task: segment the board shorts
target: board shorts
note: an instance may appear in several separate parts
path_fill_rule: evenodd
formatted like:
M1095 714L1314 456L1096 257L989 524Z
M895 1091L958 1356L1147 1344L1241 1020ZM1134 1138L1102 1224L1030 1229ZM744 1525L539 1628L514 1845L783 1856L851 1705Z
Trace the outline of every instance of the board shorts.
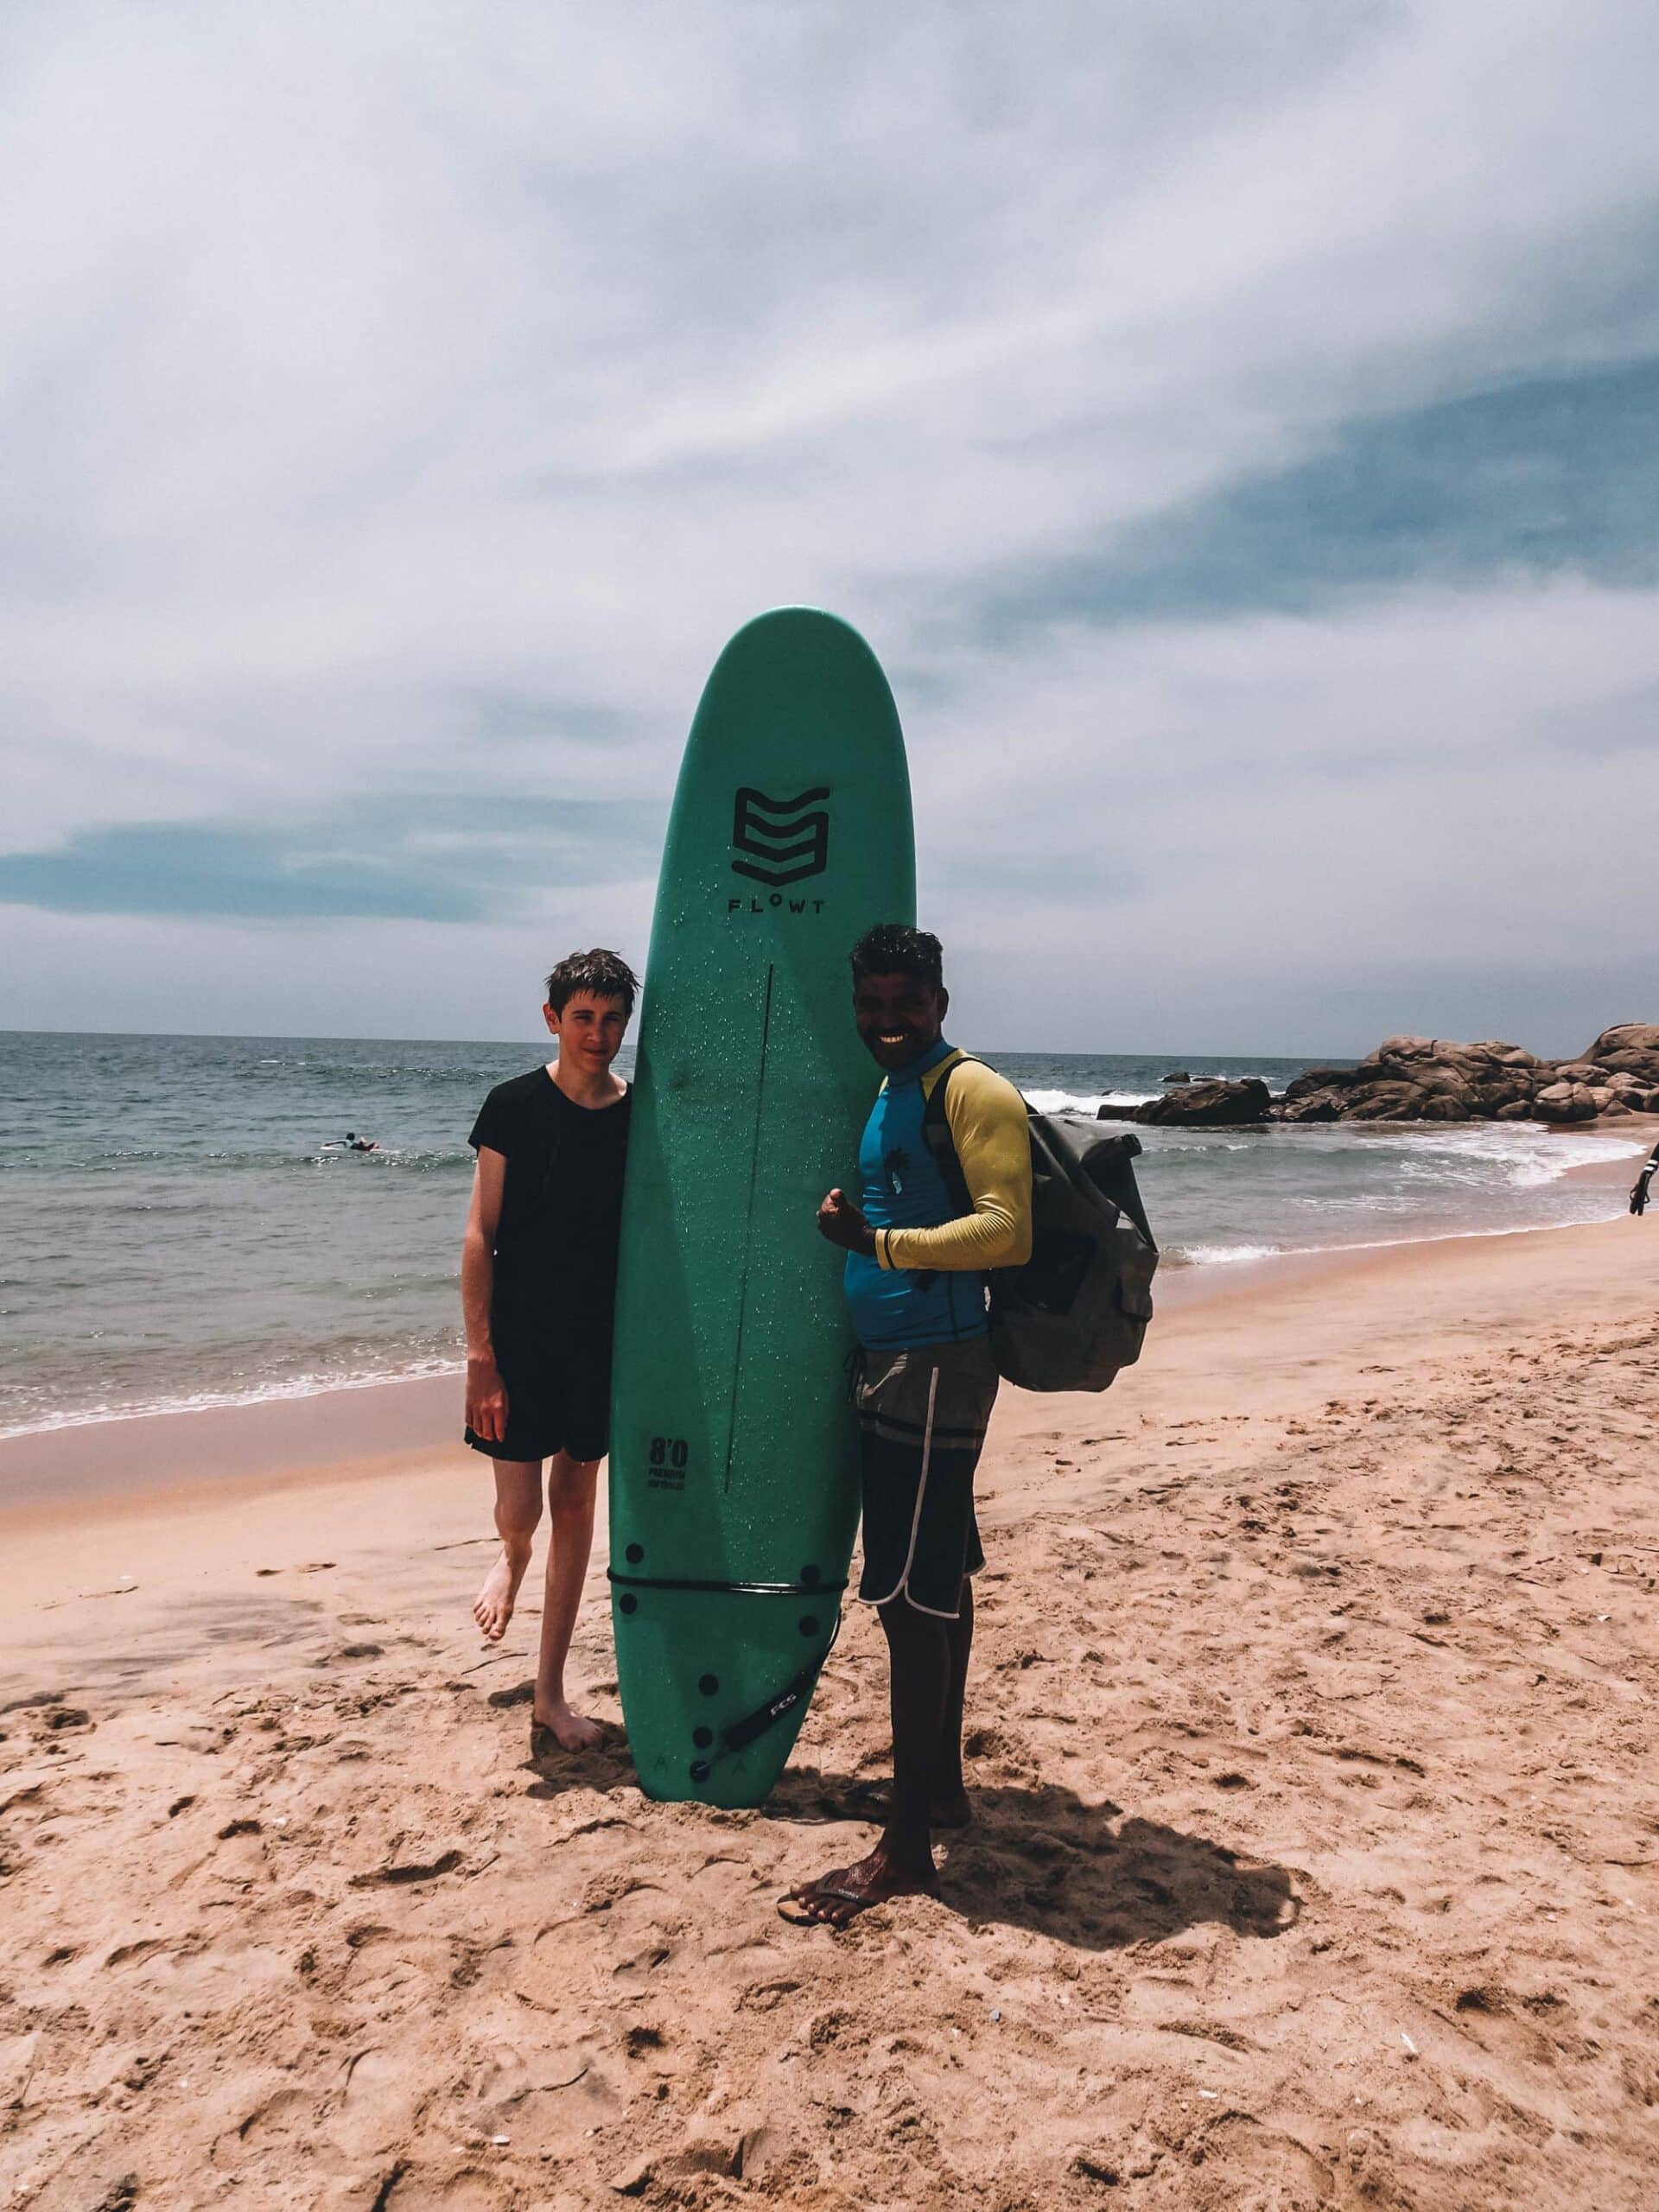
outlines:
M496 1460L529 1462L550 1459L562 1451L582 1463L604 1458L608 1447L610 1369L608 1359L574 1345L531 1356L521 1351L498 1351L498 1363L509 1402L505 1435L499 1441L483 1440L467 1425L464 1441L474 1449Z
M902 1594L915 1610L946 1618L959 1618L963 1580L985 1565L974 1507L972 1486L999 1381L987 1337L961 1342L866 1353L864 1371L857 1385L863 1510L863 1570L857 1594L861 1601L881 1606Z

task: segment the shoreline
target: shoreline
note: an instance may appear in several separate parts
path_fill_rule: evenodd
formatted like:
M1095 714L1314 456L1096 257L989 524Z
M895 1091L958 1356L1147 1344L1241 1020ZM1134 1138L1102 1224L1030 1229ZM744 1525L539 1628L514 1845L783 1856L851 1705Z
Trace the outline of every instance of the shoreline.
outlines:
M188 1411L127 1415L0 1438L0 1524L12 1546L99 1521L153 1527L174 1516L188 1519L300 1491L329 1492L429 1477L440 1466L487 1514L484 1461L461 1440L461 1368L454 1371ZM1019 1426L1119 1402L1139 1377L1157 1370L1172 1336L1226 1332L1266 1307L1292 1309L1314 1297L1344 1301L1369 1282L1391 1287L1403 1276L1421 1275L1426 1288L1459 1270L1502 1279L1503 1255L1551 1247L1578 1255L1586 1239L1615 1237L1625 1216L1603 1221L1528 1230L1510 1229L1274 1254L1234 1263L1166 1269L1157 1277L1158 1318L1141 1362L1103 1395L1031 1394L1004 1386L995 1422ZM1611 1182L1620 1162L1570 1169L1569 1173Z
M459 1389L465 1360L384 1377L373 1376L212 1402L92 1412L0 1434L0 1520L73 1502L192 1494L200 1484L297 1479L340 1463L355 1465L372 1458L397 1464L460 1439ZM1283 1274L1367 1263L1389 1255L1567 1233L1568 1229L1605 1225L1542 1224L1491 1230L1478 1227L1187 1262L1165 1258L1155 1291L1160 1315L1242 1294ZM1559 1180L1614 1188L1626 1187L1635 1151L1563 1168ZM1599 1135L1647 1147L1659 1132L1659 1116L1641 1116ZM238 1474L213 1473L232 1460Z
M248 1496L269 1486L358 1479L372 1469L389 1475L451 1452L467 1467L478 1458L461 1442L461 1387L464 1362L450 1370L188 1408L112 1414L0 1437L0 1526L74 1515L93 1508L149 1511L168 1503ZM1220 1304L1317 1274L1345 1273L1389 1255L1522 1236L1567 1233L1547 1228L1478 1233L1251 1255L1235 1262L1163 1268L1155 1281L1159 1316Z

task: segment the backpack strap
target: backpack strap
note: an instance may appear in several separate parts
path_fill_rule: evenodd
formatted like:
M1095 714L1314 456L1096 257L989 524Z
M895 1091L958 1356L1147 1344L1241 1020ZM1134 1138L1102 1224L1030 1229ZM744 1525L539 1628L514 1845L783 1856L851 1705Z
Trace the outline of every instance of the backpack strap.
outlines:
M923 1139L952 1199L963 1216L974 1212L974 1204L956 1147L947 1115L947 1090L950 1075L959 1066L977 1058L961 1050L945 1063L925 1103L922 1127ZM938 1279L938 1270L928 1269L917 1274L918 1287L930 1290ZM983 1278L991 1289L993 1310L995 1305L995 1273L988 1269Z
M959 1051L955 1057L947 1061L925 1100L922 1124L923 1139L952 1198L964 1214L973 1211L973 1205L950 1127L947 1110L947 1091L950 1076L956 1068L976 1057Z

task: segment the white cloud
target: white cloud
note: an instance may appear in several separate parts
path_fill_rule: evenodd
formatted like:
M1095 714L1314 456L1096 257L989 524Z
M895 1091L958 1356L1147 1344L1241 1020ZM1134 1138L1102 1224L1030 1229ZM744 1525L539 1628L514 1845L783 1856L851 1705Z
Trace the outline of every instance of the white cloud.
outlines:
M1588 992L1600 925L1576 887L1617 874L1622 914L1649 913L1624 810L1643 763L1599 759L1563 777L1561 738L1630 712L1649 604L1573 585L1408 592L1294 625L1256 618L986 642L972 616L987 582L1107 541L1130 521L1313 451L1355 415L1659 351L1645 257L1659 175L1649 108L1659 21L1637 4L1199 6L763 9L50 7L14 11L0 35L0 663L10 850L130 821L314 821L387 788L641 797L665 790L701 681L726 634L764 604L816 600L857 620L899 677L945 912L966 945L1050 942L1112 913L1077 880L1097 810L1135 791L1137 969L1200 1014L1205 946L1237 948L1228 1010L1284 1018L1262 977L1275 966L1338 1022L1359 965L1397 962L1402 994L1431 989L1451 944L1471 970L1524 977L1568 946ZM172 1023L225 997L188 959L301 971L302 934L152 924L131 1018ZM63 1022L106 1019L92 927L6 910ZM474 1029L489 931L410 928L429 1027ZM1011 812L1039 871L972 898L947 887L981 847L985 804ZM378 1027L357 981L314 971L294 1026ZM1405 913L1344 912L1354 853L1385 874ZM1063 748L1046 782L1009 786L1011 727ZM639 946L645 889L618 884L607 926ZM471 702L506 695L547 705L504 729ZM351 939L391 961L399 925L360 923ZM549 923L589 938L590 890ZM0 1018L41 1018L39 988Z

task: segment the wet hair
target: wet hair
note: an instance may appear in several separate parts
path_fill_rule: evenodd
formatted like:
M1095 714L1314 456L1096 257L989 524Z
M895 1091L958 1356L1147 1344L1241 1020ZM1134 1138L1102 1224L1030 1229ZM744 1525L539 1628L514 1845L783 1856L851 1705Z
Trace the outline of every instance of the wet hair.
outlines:
M569 999L584 991L598 997L621 1001L626 1015L632 1016L639 986L637 977L618 954L605 948L572 953L554 968L546 979L546 1003L561 1016Z
M937 991L944 988L943 952L939 939L932 934L908 925L882 922L868 930L851 950L850 961L855 985L867 976L900 973L920 980Z

